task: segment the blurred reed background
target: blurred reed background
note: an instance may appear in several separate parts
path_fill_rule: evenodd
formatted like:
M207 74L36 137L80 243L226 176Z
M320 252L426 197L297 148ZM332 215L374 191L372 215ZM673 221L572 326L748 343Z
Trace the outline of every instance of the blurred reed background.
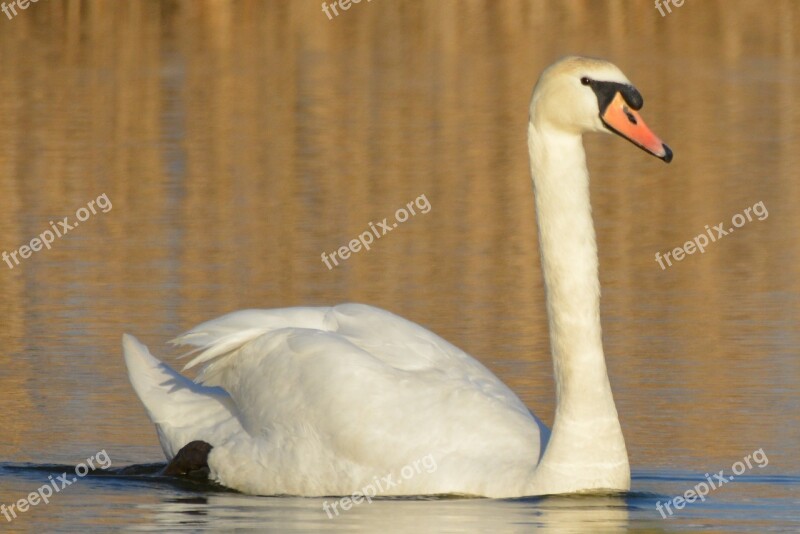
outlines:
M3 394L0 456L4 461L74 461L104 447L116 464L161 459L154 431L127 381L119 347L121 332L135 333L158 354L170 354L162 343L195 324L235 309L359 301L383 307L428 327L474 355L504 379L541 418L551 423L554 394L526 142L529 94L541 70L563 54L584 54L608 58L621 67L645 96L644 118L675 149L675 162L665 165L611 135L586 138L600 253L605 347L633 469L668 467L698 471L723 467L762 446L776 470L798 472L798 278L798 105L800 4L792 0L688 2L662 18L650 2L617 1L451 0L362 2L330 21L317 1L44 1L0 22L0 250L12 251L104 192L114 206L11 270L0 262L0 390ZM319 259L423 193L432 207L330 271ZM653 259L762 200L770 214L662 272Z

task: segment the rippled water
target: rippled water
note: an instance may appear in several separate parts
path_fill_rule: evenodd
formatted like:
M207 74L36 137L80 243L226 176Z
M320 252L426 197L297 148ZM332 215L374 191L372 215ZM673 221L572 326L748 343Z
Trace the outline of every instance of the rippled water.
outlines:
M648 530L793 531L800 529L800 335L796 326L800 307L800 226L798 164L800 7L794 2L687 2L663 18L649 2L454 0L361 2L329 21L317 1L47 1L0 20L0 252L17 250L67 217L85 219L46 249L32 253L12 269L0 262L0 388L4 415L0 435L0 505L15 502L103 450L113 466L81 478L10 522L0 515L0 526L11 530L212 529L413 531L529 531L534 525L558 532ZM553 386L525 136L530 90L543 67L569 52L611 58L645 95L644 118L675 149L675 162L666 166L612 136L586 137L600 254L604 340L611 379L634 474L632 493L617 496L515 499L379 499L328 519L321 500L253 497L123 468L164 461L153 429L128 383L120 351L121 332L132 332L169 361L175 361L164 342L197 323L236 309L360 301L383 307L424 325L476 356L514 389L542 419L553 422ZM423 194L431 208L329 271L320 258ZM654 259L759 204L769 213L663 270ZM663 520L656 507L722 471L726 477L750 454L751 468ZM754 451L769 460L760 468Z

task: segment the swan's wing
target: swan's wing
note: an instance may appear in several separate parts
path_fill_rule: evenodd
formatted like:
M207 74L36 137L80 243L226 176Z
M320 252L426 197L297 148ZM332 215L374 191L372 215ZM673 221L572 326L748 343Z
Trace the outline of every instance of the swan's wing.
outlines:
M254 493L345 494L371 476L381 476L404 465L432 455L438 463L437 477L421 477L417 485L407 484L400 493L432 493L465 490L464 479L474 480L474 494L491 494L486 485L521 483L539 459L540 425L517 396L479 362L426 329L383 310L355 303L328 308L296 308L277 310L238 312L204 323L174 341L195 346L198 353L187 367L203 364L198 380L206 386L221 386L231 395L248 438L237 437L213 452L210 461L217 457L216 474L223 483ZM250 465L247 471L235 466Z
M156 427L160 443L167 459L171 460L184 445L197 438L215 445L242 431L236 412L236 407L226 392L220 388L205 387L189 380L151 355L147 347L126 333L123 337L123 350L131 384L142 402L151 420Z
M292 338L302 346L304 338L310 339L329 333L327 340L346 342L345 347L336 343L330 348L347 351L360 348L361 355L394 371L422 372L432 369L451 379L461 379L489 396L499 399L516 409L527 413L527 408L509 388L477 360L424 327L384 310L363 304L343 304L333 307L304 307L269 310L246 310L232 313L202 324L173 340L174 345L193 345L199 353L185 366L184 370L205 363L197 381L207 385L221 385L227 390L235 385L217 376L227 369L233 356L250 342L264 335L283 331L280 337Z

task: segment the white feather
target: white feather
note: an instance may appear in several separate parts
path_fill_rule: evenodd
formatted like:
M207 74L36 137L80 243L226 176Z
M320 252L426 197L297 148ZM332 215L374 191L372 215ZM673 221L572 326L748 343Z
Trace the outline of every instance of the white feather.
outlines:
M131 381L155 426L168 459L190 440L200 439L213 445L208 461L212 478L227 486L253 494L349 495L369 488L383 495L455 493L497 497L629 489L630 477L627 455L607 375L601 339L597 255L581 133L603 129L596 95L579 80L583 77L629 84L617 67L598 60L568 58L544 71L531 101L529 142L558 401L552 434L508 387L474 358L422 327L383 310L355 303L329 307L239 311L202 324L173 341L193 348L186 368L201 367L195 384L151 356L145 347L128 335L122 340Z

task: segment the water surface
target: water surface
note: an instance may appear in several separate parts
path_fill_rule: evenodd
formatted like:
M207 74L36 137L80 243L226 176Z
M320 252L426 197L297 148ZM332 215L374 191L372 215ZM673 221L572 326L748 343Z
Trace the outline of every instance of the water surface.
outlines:
M799 8L794 1L688 2L663 18L648 2L456 0L362 2L329 21L316 1L47 1L0 21L0 251L13 251L105 194L112 208L97 213L12 269L0 262L0 383L4 412L0 435L0 503L13 503L101 450L114 464L104 476L87 476L3 526L16 530L259 528L265 530L529 531L535 525L558 532L643 530L776 531L800 529L800 366L797 321L800 308L800 236L798 127L800 120ZM675 149L675 161L667 166L611 136L586 137L600 254L604 340L611 379L634 474L631 494L599 498L379 500L328 519L319 499L261 498L116 471L125 466L164 461L155 434L127 380L120 349L120 334L131 331L169 362L177 355L163 343L193 325L235 309L361 301L416 320L477 357L515 390L543 421L552 422L554 393L525 136L530 90L543 67L569 52L612 58L645 95L644 118ZM331 270L320 259L422 194L432 207ZM759 450L769 459L664 520L655 507ZM662 271L655 258L761 202L769 213Z

